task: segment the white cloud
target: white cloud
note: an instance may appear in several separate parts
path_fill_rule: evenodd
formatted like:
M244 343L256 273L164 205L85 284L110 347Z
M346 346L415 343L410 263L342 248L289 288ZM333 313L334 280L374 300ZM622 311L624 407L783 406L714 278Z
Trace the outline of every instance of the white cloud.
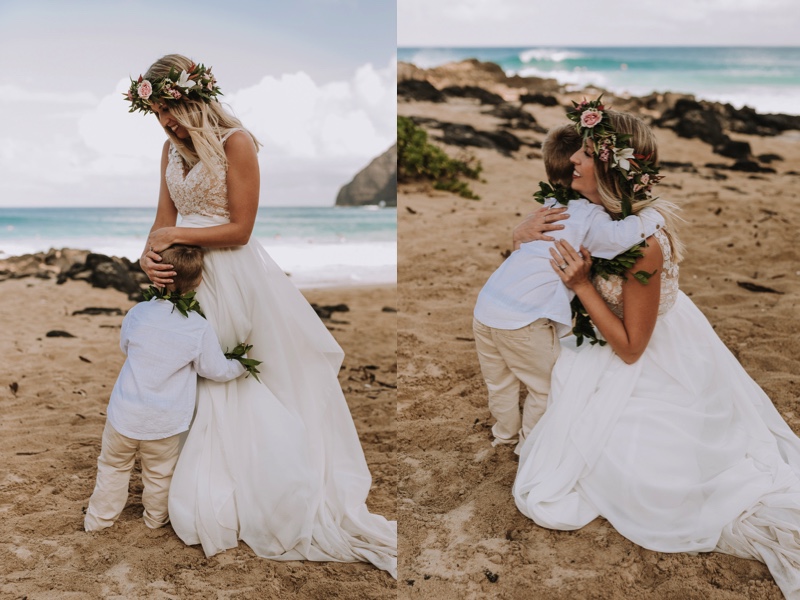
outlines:
M0 179L3 192L0 203L17 204L24 195L30 205L78 202L82 204L155 205L158 187L158 170L165 134L153 115L130 114L122 96L130 82L122 78L111 93L99 99L83 91L65 95L54 93L33 93L15 85L0 87L0 108L6 107L20 117L0 135ZM396 60L382 69L366 63L357 69L348 80L320 84L304 72L264 78L256 84L223 96L246 126L266 145L258 156L262 169L262 202L282 205L301 204L332 205L339 187L351 179L365 164L392 145L396 135ZM3 97L2 90L9 91L9 97Z
M4 84L0 86L0 96L4 103L36 103L59 104L76 104L91 105L97 102L97 98L93 94L84 91L72 92L43 92L28 90L13 84Z
M318 159L351 157L360 160L373 157L390 146L395 136L396 63L393 59L387 68L377 69L369 63L360 67L350 80L318 84L308 75L302 72L275 77L267 76L258 83L228 96L227 100L242 121L265 145L265 154L290 158L314 158Z

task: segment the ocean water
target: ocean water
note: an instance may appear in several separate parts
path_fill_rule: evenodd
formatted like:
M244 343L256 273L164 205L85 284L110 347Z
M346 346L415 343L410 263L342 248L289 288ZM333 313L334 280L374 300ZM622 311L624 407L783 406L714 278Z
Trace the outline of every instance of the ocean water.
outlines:
M697 98L730 103L738 108L747 105L763 113L800 114L800 47L573 47L567 48L531 46L512 48L398 48L398 60L429 68L449 62L471 58L498 63L509 75L534 76L552 78L575 89L591 84L619 93L628 93L639 96L656 91L668 91L694 94Z
M298 287L309 288L396 282L396 209L371 207L281 208L266 207L259 210L253 234L266 248L275 261L290 275ZM0 208L0 258L66 247L84 249L108 255L137 259L141 253L155 214L154 208L110 208Z

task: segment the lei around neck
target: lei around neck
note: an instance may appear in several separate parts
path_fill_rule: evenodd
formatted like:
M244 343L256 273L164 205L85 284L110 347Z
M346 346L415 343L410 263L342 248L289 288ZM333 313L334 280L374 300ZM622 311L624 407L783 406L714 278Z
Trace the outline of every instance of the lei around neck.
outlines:
M198 302L195 297L197 291L190 291L183 294L169 291L165 288L160 288L151 285L147 290L143 291L143 296L145 301L149 301L154 298L171 302L174 306L173 310L177 309L183 316L188 318L188 312L197 312L201 317L206 318Z
M617 176L623 191L621 202L623 218L632 214L632 202L652 200L652 187L663 179L656 164L650 160L651 156L636 153L630 142L632 136L628 134L621 134L616 131L606 113L606 107L602 104L602 94L595 100L590 101L584 100L579 103L573 102L573 108L566 116L573 121L585 144L591 143L595 155L603 162L607 163Z
M131 79L129 90L122 95L132 104L128 112L140 111L144 113L152 113L153 104L164 104L170 107L188 99L209 103L217 100L217 95L223 95L210 68L204 66L192 64L189 70L179 71L173 67L167 76L157 78L145 79L140 75L137 80Z

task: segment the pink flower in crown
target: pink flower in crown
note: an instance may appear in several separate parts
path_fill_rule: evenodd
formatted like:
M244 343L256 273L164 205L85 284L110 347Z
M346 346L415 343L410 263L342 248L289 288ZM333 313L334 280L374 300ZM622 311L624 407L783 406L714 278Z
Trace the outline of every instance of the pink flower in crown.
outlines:
M178 90L173 88L169 90L170 95L171 94L173 98L177 100L181 98L182 96L181 92Z
M133 101L133 96L131 91L129 90L127 93L127 97L128 101Z
M637 184L634 184L633 189L634 193L638 192L643 189L645 188L645 186L639 183L635 183Z
M650 181L650 177L649 174L645 173L646 174L643 174L640 180L643 185L647 185Z
M599 156L600 160L604 162L608 162L610 158L610 151L608 148L604 148L600 151Z
M596 109L590 108L584 111L581 115L581 126L588 128L592 128L599 123L602 119L602 113Z
M139 84L137 88L137 93L139 97L145 100L149 99L152 93L152 87L151 83L147 80L143 80Z

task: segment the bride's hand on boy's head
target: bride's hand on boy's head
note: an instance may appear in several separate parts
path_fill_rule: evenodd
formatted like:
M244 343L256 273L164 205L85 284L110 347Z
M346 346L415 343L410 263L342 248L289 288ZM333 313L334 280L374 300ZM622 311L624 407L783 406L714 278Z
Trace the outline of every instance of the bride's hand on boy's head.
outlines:
M174 265L161 263L162 257L150 247L145 254L141 257L139 262L141 267L152 283L158 286L163 287L168 284L173 282L172 278L177 274L174 270Z
M555 241L553 237L546 235L545 232L560 230L564 228L563 224L557 222L569 218L566 205L558 207L541 207L534 212L526 215L522 222L517 225L513 231L513 240L515 249L522 243L539 240L548 241Z
M550 252L553 257L550 262L554 270L565 284L572 289L583 284L591 284L589 277L592 262L590 253L583 245L578 252L565 240L558 240L550 250Z
M147 242L147 247L158 255L164 250L168 248L174 244L173 233L174 228L170 227L163 227L150 232Z

